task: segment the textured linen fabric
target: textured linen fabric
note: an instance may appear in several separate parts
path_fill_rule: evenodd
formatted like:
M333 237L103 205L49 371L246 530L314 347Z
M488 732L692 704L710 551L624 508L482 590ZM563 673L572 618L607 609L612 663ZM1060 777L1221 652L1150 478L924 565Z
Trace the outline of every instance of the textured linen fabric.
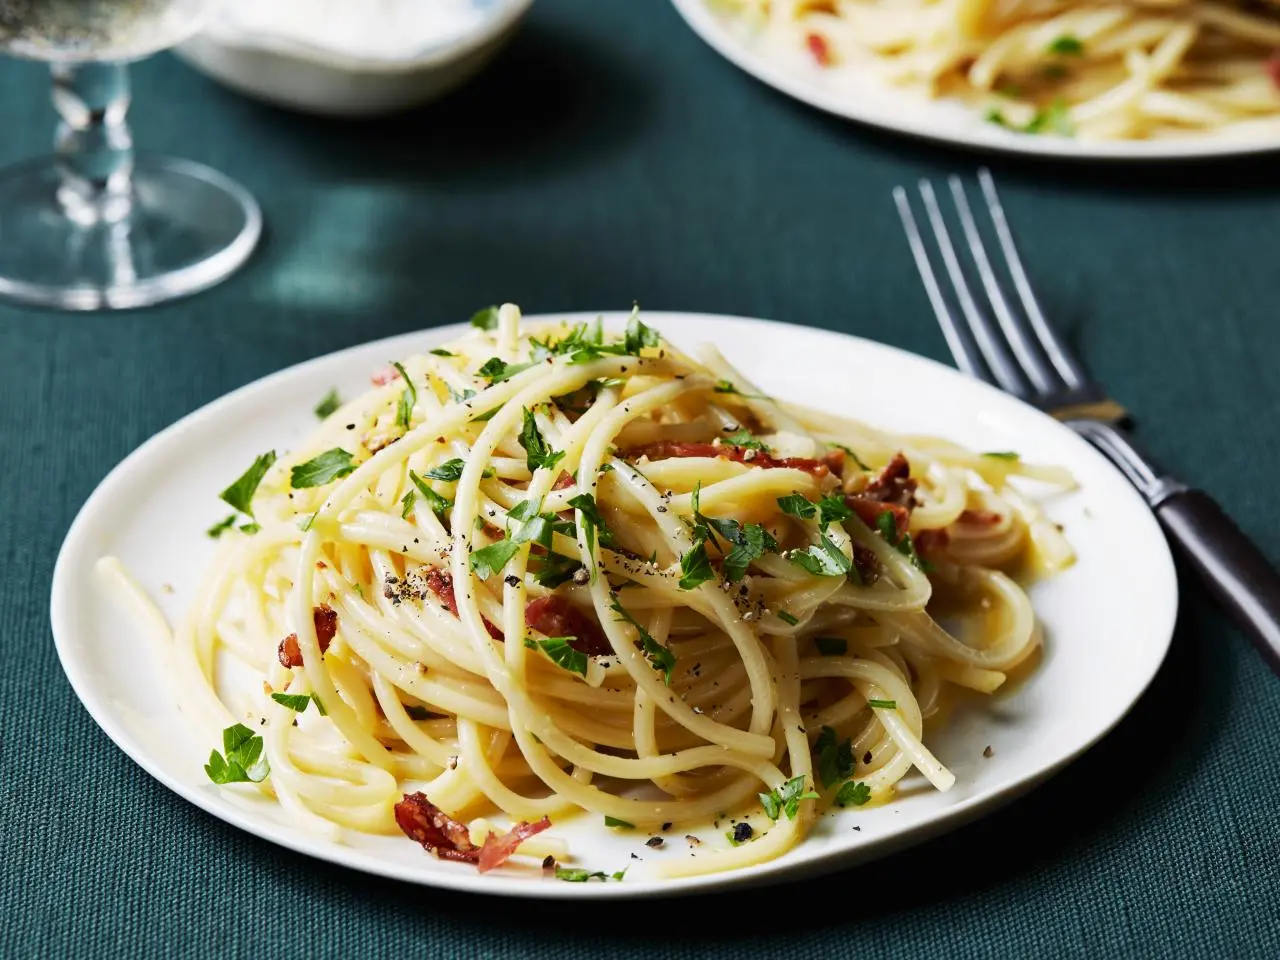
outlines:
M370 878L294 854L229 828L158 785L107 740L75 699L56 661L47 614L49 580L58 545L76 511L105 473L149 435L225 392L297 361L377 337L460 319L482 304L511 299L532 312L642 306L769 316L862 335L946 359L888 197L892 185L974 168L979 156L868 131L821 115L762 86L710 52L660 0L538 0L524 30L486 74L445 102L389 121L345 123L294 116L233 96L167 56L136 69L134 123L140 146L208 162L249 186L264 206L268 234L250 267L214 291L157 309L100 317L0 308L0 553L6 564L0 612L0 958L569 958L1224 957L1280 957L1280 682L1188 577L1170 659L1129 717L1098 747L1022 801L963 830L863 869L772 890L660 903L581 904L495 901ZM1274 559L1280 559L1277 284L1280 208L1274 158L1242 163L1130 167L992 161L1043 300L1102 379L1140 415L1142 439L1177 474L1214 492ZM53 131L44 72L36 65L0 62L0 163L45 151Z

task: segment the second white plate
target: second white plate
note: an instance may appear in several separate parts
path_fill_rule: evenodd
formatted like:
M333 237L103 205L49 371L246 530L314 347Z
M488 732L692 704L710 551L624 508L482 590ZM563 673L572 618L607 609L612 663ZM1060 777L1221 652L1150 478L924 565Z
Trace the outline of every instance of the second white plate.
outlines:
M393 359L443 344L463 331L450 326L359 346L282 371L209 404L148 441L110 474L88 500L67 535L54 572L50 613L58 654L71 684L100 727L136 762L183 798L233 825L292 849L354 868L422 884L501 895L582 898L668 895L778 881L854 865L941 832L995 808L1063 766L1109 731L1135 702L1159 668L1172 634L1178 598L1174 568L1161 532L1145 504L1119 473L1081 439L1051 418L954 370L887 346L823 331L765 321L691 314L651 313L644 318L682 348L709 341L770 394L866 420L892 430L940 435L978 450L1015 450L1031 461L1062 464L1075 473L1081 489L1046 504L1079 553L1076 566L1031 590L1047 634L1043 662L1018 688L960 711L926 741L959 782L943 795L913 774L890 804L823 815L811 837L780 859L734 873L669 881L569 884L544 877L539 869L514 866L481 877L472 866L436 860L406 838L352 835L346 845L307 835L262 795L219 790L201 769L214 745L198 736L185 719L164 669L165 655L112 600L94 576L95 562L105 554L120 557L173 623L179 619L214 549L204 530L227 511L216 495L259 453L296 444L315 428L314 405L334 386L347 398L368 389L369 375ZM641 832L609 830L594 816L556 822L555 833L567 839L579 865L611 872L641 858L689 855L680 837L652 852ZM605 321L618 330L627 317L614 313Z
M740 23L708 9L707 0L671 0L678 12L704 41L737 66L767 84L803 102L836 115L903 134L999 152L1076 159L1147 161L1247 155L1280 150L1280 138L1254 139L1210 133L1203 136L1161 140L1083 141L1067 137L1015 133L985 120L979 111L957 101L927 99L918 93L895 88L877 78L849 70L822 68L801 52L770 49Z

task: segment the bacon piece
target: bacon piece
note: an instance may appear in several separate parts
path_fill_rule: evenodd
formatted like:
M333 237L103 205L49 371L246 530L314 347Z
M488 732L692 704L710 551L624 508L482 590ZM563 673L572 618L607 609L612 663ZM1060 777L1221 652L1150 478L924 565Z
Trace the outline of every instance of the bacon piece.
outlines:
M987 510L977 510L965 509L958 518L957 523L976 526L993 526L998 524L1003 520L1003 516L999 513Z
M1267 72L1274 86L1280 90L1280 48L1272 53L1267 62L1266 66Z
M833 60L829 45L825 37L817 32L809 32L806 37L806 47L820 66L827 67L832 65Z
M893 515L898 537L907 531L910 520L910 511L907 507L870 498L864 495L846 495L845 502L865 524L873 529L878 529L878 517L887 512Z
M404 833L438 858L467 863L478 863L481 849L472 843L466 826L450 817L429 801L423 793L416 792L411 794L405 794L403 800L395 805L394 812L397 823Z
M552 490L562 490L567 489L573 486L575 482L575 478L572 474L566 473L562 473L553 486Z
M762 451L724 443L716 444L704 442L663 440L641 446L628 451L628 456L635 458L646 456L651 460L686 457L722 458L756 467L798 469L819 478L829 475L832 469L825 461L806 458L776 458Z
M319 647L322 653L327 650L336 633L338 618L338 614L325 603L313 609L313 622ZM287 668L301 667L304 663L296 634L292 632L280 642L277 653L279 662Z
M547 636L573 637L569 644L574 649L589 656L605 656L613 654L613 649L598 624L583 614L565 598L552 595L531 600L526 609L526 620L529 626Z
M431 569L426 575L425 579L427 587L438 597L449 612L455 617L459 616L458 608L451 573L435 569ZM486 630L493 639L501 640L505 637L500 629L484 619Z
M914 504L914 496L917 486L917 481L910 477L910 467L908 459L899 451L862 492L862 496L883 502L899 504L910 509Z
M864 546L854 543L853 548L853 561L861 583L868 586L875 583L880 577L879 563L874 551Z
M486 837L480 850L477 865L479 872L483 873L502 865L514 854L519 846L527 839L551 827L551 820L545 816L538 821L532 823L523 821L518 823L509 831L500 835L492 832Z
M389 366L371 375L371 383L376 386L384 386L390 383L399 377L399 373L394 366Z

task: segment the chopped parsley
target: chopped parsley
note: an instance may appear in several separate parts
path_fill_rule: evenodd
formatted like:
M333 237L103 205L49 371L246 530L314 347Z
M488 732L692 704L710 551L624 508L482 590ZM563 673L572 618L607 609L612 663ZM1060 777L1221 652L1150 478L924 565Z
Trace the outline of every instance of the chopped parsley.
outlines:
M925 573L932 572L933 566L918 555L909 532L898 536L896 521L892 512L885 510L877 516L875 525L882 538L906 557L916 567Z
M220 494L221 499L240 512L253 518L252 499L266 472L276 460L276 453L272 450L256 458L251 466L231 485Z
M335 447L302 464L292 467L290 478L291 488L300 489L321 486L352 473L356 469L351 453L339 447Z
M496 330L499 322L499 311L497 306L489 306L474 313L470 319L471 326L487 331L491 331Z
M812 519L816 514L816 506L802 495L794 492L789 495L777 498L776 502L783 513L805 519Z
M594 580L595 572L594 568L595 546L597 539L603 547L612 543L612 535L605 525L593 495L584 492L568 500L567 504L577 510L580 515L589 558L592 565L592 579Z
M778 610L776 613L777 618L783 622L791 626L797 626L800 620L786 610Z
M207 775L215 784L226 784L242 782L261 782L269 774L269 766L263 751L263 739L241 724L238 723L223 730L223 745L225 756L213 750L204 769Z
M1058 99L1045 108L1037 111L1031 120L1023 130L1028 133L1054 133L1064 136L1073 136L1075 131L1070 115L1070 111L1065 101Z
M486 547L473 551L470 556L470 567L482 580L503 569L523 544L533 542L549 548L554 527L555 517L537 513L537 502L526 499L508 511L509 518L520 522L520 526L513 530L509 528L506 537Z
M724 573L729 582L741 579L752 562L760 558L767 552L777 552L778 544L771 534L760 524L741 524L738 520L706 517L700 512L700 482L691 494L691 505L694 518L693 548L681 558L681 589L692 589L715 576L707 558L705 544L708 539L719 548L717 534L733 546L724 554Z
M409 478L434 514L441 516L453 506L452 502L434 491L423 478L418 476L414 471L409 470ZM405 497L413 495L411 491Z
M799 493L794 492L789 495L777 498L777 504L784 513L803 519L812 519L816 516L821 527L825 528L832 523L842 522L853 516L853 512L847 505L841 495L833 494L825 497L815 505Z
M815 645L820 654L825 656L840 655L847 653L848 645L847 641L844 637L824 636L819 636L814 638Z
M575 559L554 552L550 552L542 558L541 567L535 575L535 579L538 584L549 589L554 589L572 578L576 572L582 565Z
M233 527L237 520L236 514L232 514L208 528L206 532L207 536L213 539L217 539L225 532Z
M865 805L870 799L871 793L866 783L859 781L848 781L841 786L835 797L835 803L841 807Z
M1084 52L1084 44L1080 39L1072 35L1065 34L1053 40L1046 48L1048 53L1059 56L1082 56Z
M693 547L681 557L680 564L681 576L677 584L681 590L693 590L702 584L715 578L715 573L710 564L705 545L705 537L695 537Z
M307 694L290 694L278 692L274 692L270 695L272 700L298 713L304 712L313 699L313 695ZM323 716L325 712L320 708L319 701L316 700L317 708Z
M396 424L405 430L409 430L413 410L417 401L417 394L416 389L402 365L398 363L392 364L399 373L405 384L405 387L400 396L397 406Z
M449 482L455 482L460 479L466 463L460 458L454 458L424 472L424 477ZM482 474L482 478L487 479L493 477L496 472L493 468L486 468Z
M657 331L645 325L639 318L639 310L636 306L631 314L625 331L623 347L627 355L639 355L643 348L659 347L661 340L661 336Z
M1020 454L1012 451L994 451L992 452L985 452L980 455L983 457L1007 461L1016 462L1020 460Z
M754 399L767 400L771 398L758 394L746 394L741 391L730 381L726 379L718 379L713 389L715 393L732 394L741 396L747 399Z
M766 814L776 822L784 813L788 819L794 819L798 811L800 802L807 799L819 799L819 795L811 790L806 790L806 781L804 776L798 776L788 780L778 788L767 793L760 793L758 796Z
M568 671L583 676L587 674L588 658L586 654L573 648L570 643L576 637L549 637L544 639L533 641L527 639L526 644L531 646L535 643L555 664Z
M446 383L445 385L452 402L463 402L477 395L474 389L466 388L461 394L454 390L452 386Z
M606 827L625 829L636 829L634 824L605 814L604 819Z
M523 427L519 435L519 443L525 449L527 466L531 472L541 468L553 470L566 454L562 451L554 451L539 432L535 415L526 407L523 411Z
M530 368L536 364L530 362L514 364L508 364L497 357L492 357L477 370L477 374L493 384L505 381Z
M241 524L238 528L241 532L250 535L255 534L260 531L261 527L258 523L254 522Z
M666 684L670 686L672 674L677 660L671 650L658 643L620 602L615 593L611 597L611 608L617 616L618 620L628 623L636 629L640 638L642 649L652 665L663 672Z
M835 729L824 725L814 745L818 758L818 778L824 789L829 788L834 784L851 776L854 769L854 762L851 739L847 738L843 741L837 742Z
M402 519L407 519L412 512L415 504L415 492L410 489L401 500L402 509L401 514Z
M321 400L314 409L315 415L320 419L325 419L341 406L341 401L337 390L333 387Z
M724 442L746 449L752 449L764 452L769 452L768 446L761 441L755 438L753 434L748 430L744 428L736 431L724 437Z
M873 699L867 701L868 705L873 708L892 709L896 709L897 705L896 700L890 699Z
M626 869L609 874L599 871L588 871L583 868L568 868L557 865L554 870L556 879L569 882L586 882L593 879L605 881L609 880L622 881L626 872Z
M458 356L454 353L444 348L436 348L429 351L430 354L435 356L451 358Z
M793 550L787 555L790 561L813 575L829 577L838 576L847 576L852 568L852 562L826 534L822 532L819 543L810 545L805 551Z

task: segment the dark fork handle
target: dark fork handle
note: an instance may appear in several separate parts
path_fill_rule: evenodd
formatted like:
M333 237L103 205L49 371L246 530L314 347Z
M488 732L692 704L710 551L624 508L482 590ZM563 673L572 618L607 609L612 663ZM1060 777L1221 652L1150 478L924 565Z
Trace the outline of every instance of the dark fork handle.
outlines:
M1156 514L1171 539L1195 568L1211 591L1253 643L1273 670L1280 675L1280 576L1261 552L1211 497L1201 491L1190 489L1173 493L1156 507Z

